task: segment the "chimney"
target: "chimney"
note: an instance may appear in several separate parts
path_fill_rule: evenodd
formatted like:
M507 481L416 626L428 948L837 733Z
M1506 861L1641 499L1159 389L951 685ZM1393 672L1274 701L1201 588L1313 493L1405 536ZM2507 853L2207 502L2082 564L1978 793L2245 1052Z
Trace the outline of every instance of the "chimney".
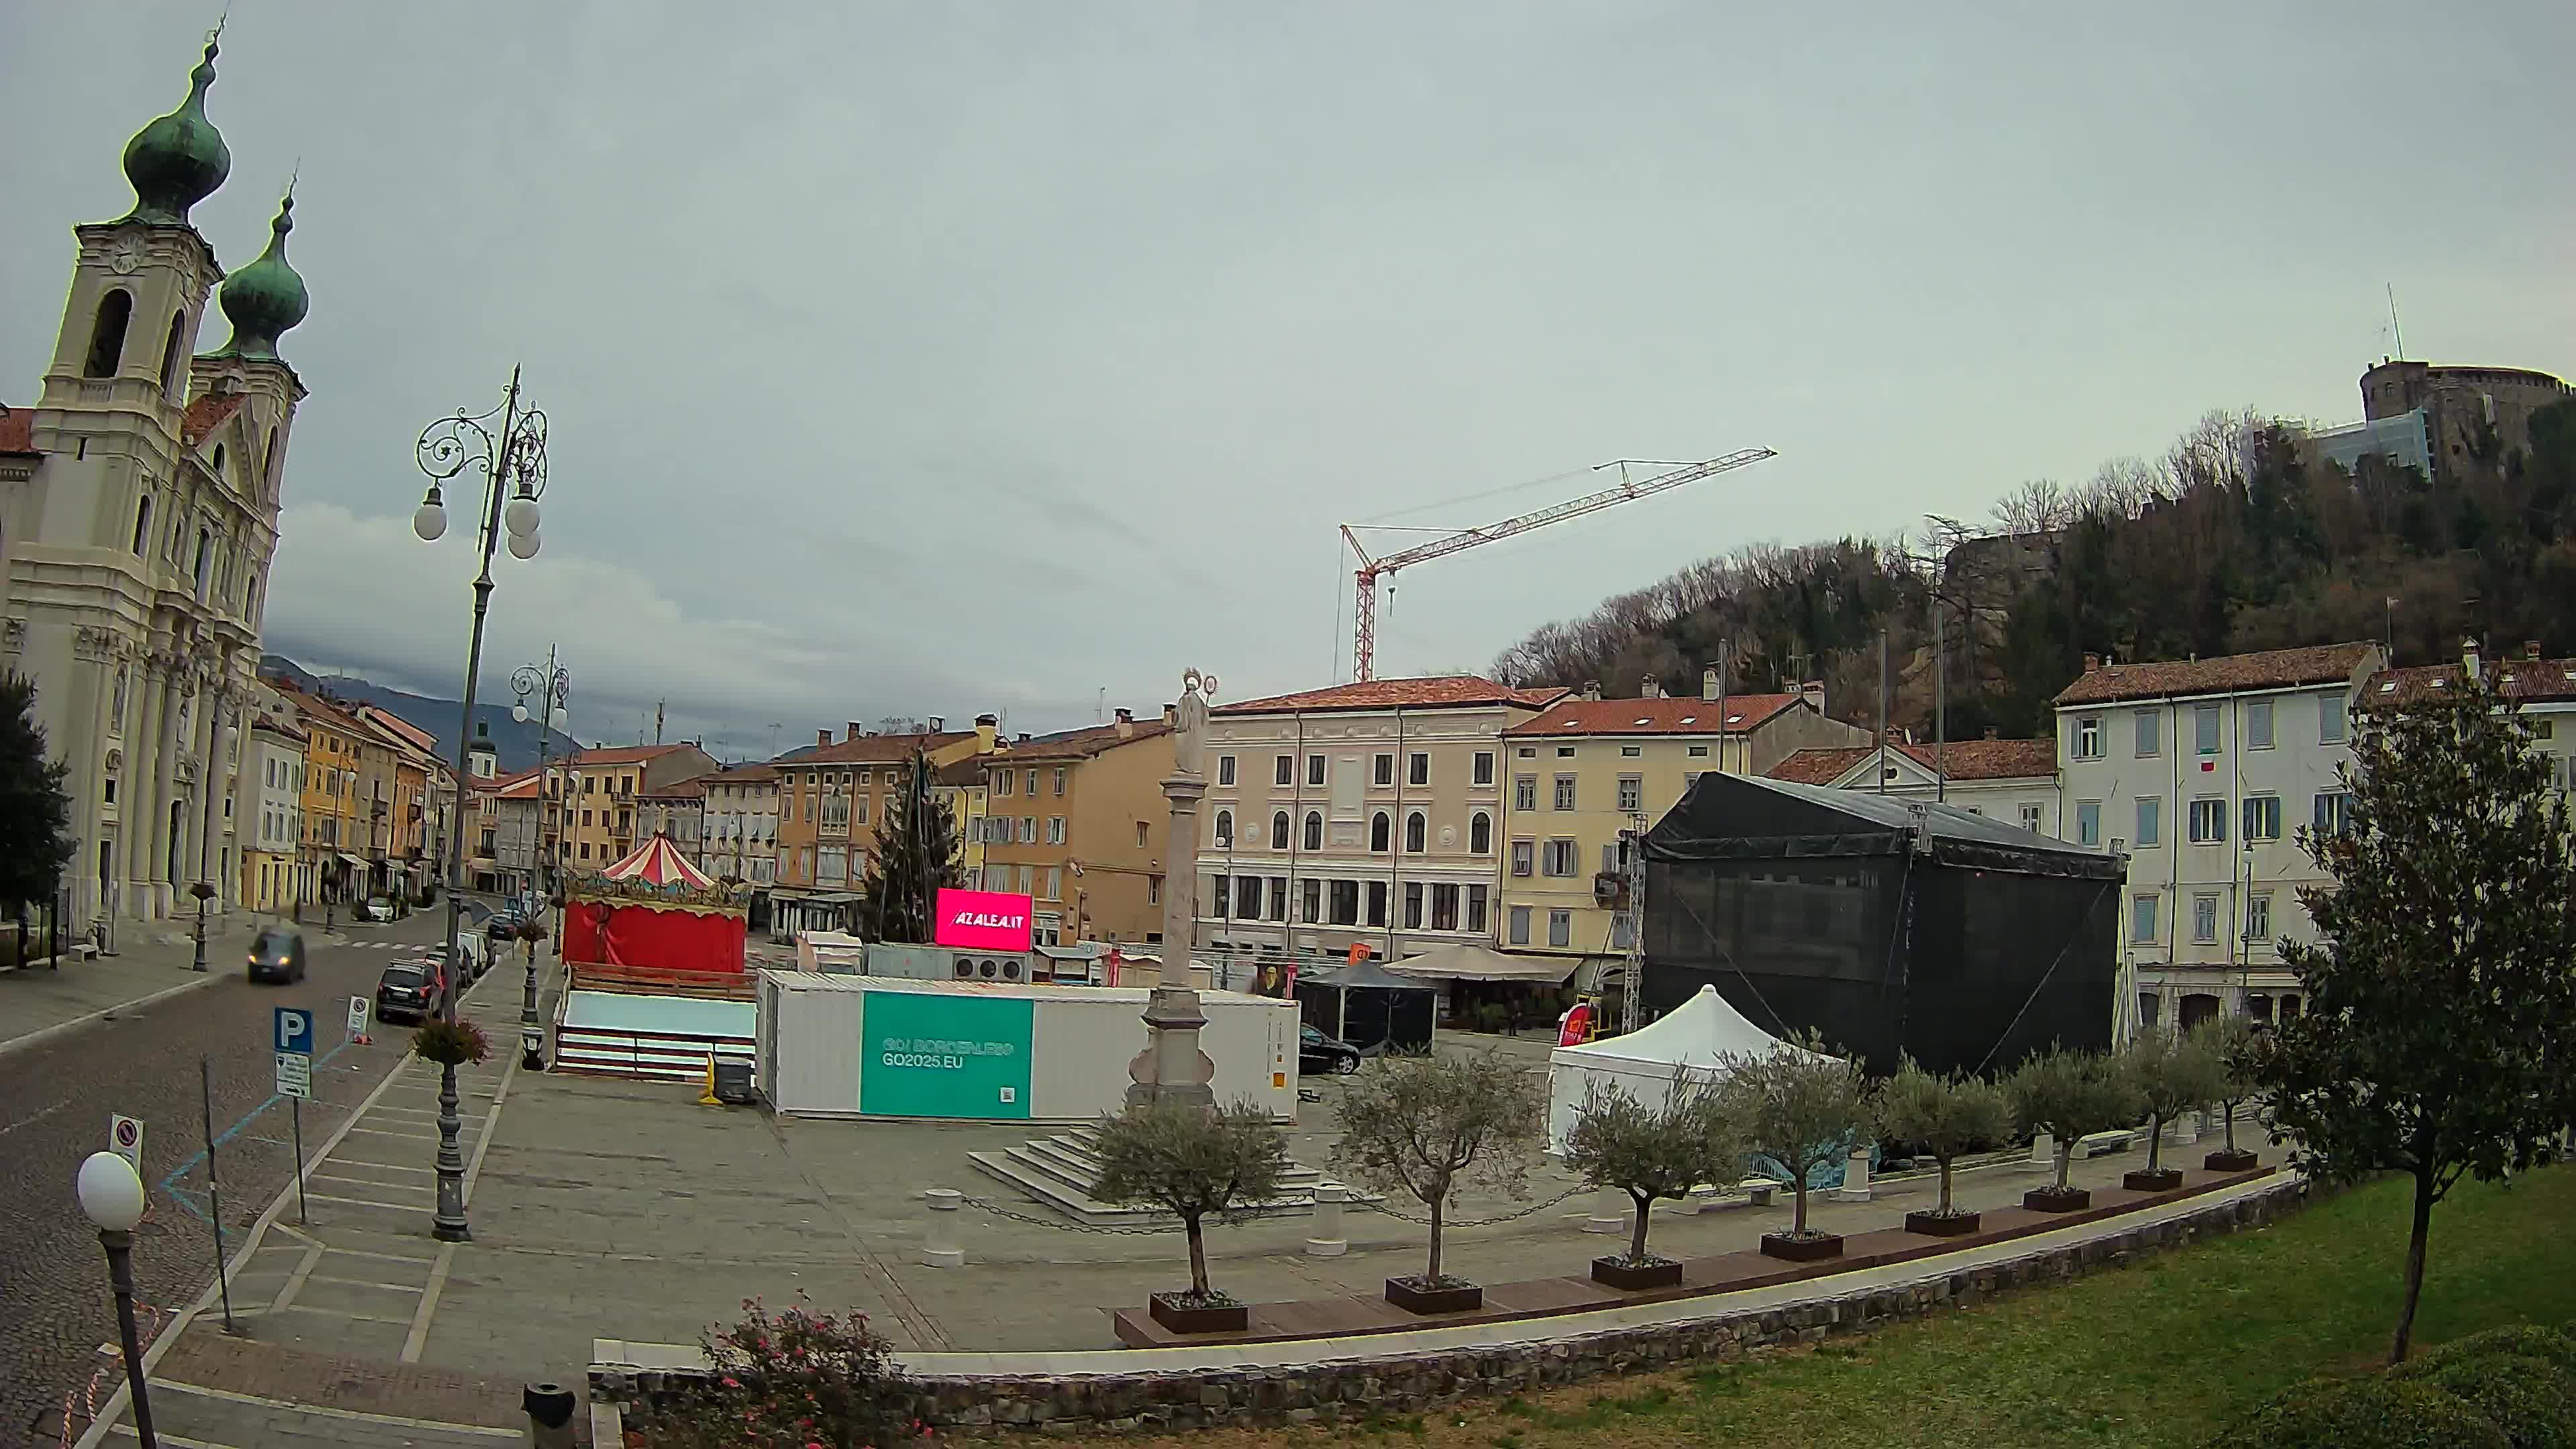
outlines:
M1663 698L1663 689L1657 676L1649 674L1642 677L1640 697L1646 699Z
M1016 744L1024 745L1029 743L1031 739L1031 735L1027 732L1020 732L1016 737Z
M1800 683L1795 691L1799 697L1809 703L1821 714L1826 711L1826 689L1823 681L1809 681Z
M926 722L928 732L936 734L945 732L945 719L941 716L930 716Z
M1134 723L1132 710L1124 707L1115 710L1115 726L1118 736L1123 739L1132 737L1134 732Z
M2470 680L2477 680L2481 674L2481 665L2478 640L2473 636L2464 636L2461 643L2462 661L2465 673Z
M2098 654L2088 652L2083 655L2083 669L2086 674L2094 673L2099 671L2102 663L2101 658Z
M977 715L975 722L979 753L991 753L998 744L998 716L990 713Z
M1162 719L1165 726L1177 727L1177 711L1176 704L1168 703L1162 708Z
M1984 729L1982 737L1987 740L1999 740L1999 727L1988 724Z
M1587 701L1598 701L1602 698L1601 689L1601 682L1597 679L1586 680L1580 697Z
M862 738L865 733L860 722L854 721L848 721L845 725L845 740L852 741Z
M818 737L817 742L818 746L827 746L834 742L827 728L818 729Z
M1715 702L1720 696L1720 675L1717 667L1711 666L1703 670L1701 685L1701 699L1706 702Z
M2543 658L2542 646L2539 640L2527 640L2524 646L2526 660L2538 661Z

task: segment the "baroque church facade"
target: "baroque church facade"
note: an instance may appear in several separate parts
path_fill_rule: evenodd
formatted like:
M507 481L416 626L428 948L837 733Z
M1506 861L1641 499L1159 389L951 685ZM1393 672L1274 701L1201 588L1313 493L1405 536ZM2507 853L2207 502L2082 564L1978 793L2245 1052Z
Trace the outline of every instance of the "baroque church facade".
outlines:
M196 882L214 888L210 910L229 909L240 885L240 842L252 838L235 799L245 785L257 797L245 742L289 439L305 387L277 347L309 309L305 285L286 260L293 194L280 204L265 253L229 275L188 214L226 180L231 156L205 108L219 46L210 38L182 105L137 132L122 155L136 205L118 220L76 226L77 253L56 347L35 405L0 408L0 555L7 577L0 663L32 678L49 747L66 763L76 855L63 883L70 922L138 922L194 915ZM222 347L197 351L211 296L231 330Z

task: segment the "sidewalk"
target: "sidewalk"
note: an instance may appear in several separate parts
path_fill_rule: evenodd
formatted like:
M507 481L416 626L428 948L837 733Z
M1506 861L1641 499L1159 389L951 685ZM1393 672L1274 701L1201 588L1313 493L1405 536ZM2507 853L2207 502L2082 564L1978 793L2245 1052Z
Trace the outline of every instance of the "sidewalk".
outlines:
M238 911L229 916L209 916L206 944L207 973L194 973L194 918L123 925L118 955L83 958L66 949L58 968L42 964L0 970L0 1054L97 1018L208 984L237 969L256 932L279 918ZM307 928L308 941L326 940L319 928Z

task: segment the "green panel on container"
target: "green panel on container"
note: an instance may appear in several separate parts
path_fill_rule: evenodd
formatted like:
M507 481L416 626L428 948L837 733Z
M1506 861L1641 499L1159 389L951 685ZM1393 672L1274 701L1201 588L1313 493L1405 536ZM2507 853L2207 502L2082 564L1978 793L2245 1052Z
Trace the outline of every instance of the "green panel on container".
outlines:
M863 1020L866 1037L860 1084L860 1110L869 1115L1010 1120L1029 1118L1034 1003L1031 999L871 990L866 997Z

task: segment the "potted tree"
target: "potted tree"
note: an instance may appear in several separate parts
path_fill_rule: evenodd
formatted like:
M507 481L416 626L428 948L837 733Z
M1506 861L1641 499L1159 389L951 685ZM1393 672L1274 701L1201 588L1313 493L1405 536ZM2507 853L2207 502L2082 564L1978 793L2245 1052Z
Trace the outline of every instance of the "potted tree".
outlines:
M1425 1204L1429 1214L1428 1259L1422 1274L1386 1279L1383 1292L1387 1302L1415 1313L1461 1312L1482 1306L1482 1288L1442 1270L1445 1208L1456 1187L1471 1183L1519 1193L1530 1155L1543 1133L1544 1097L1538 1078L1493 1052L1466 1056L1381 1059L1374 1069L1350 1080L1336 1107L1340 1138L1332 1155L1346 1176L1383 1192L1407 1194Z
M2018 1126L2025 1131L2050 1133L2056 1142L2056 1160L2052 1184L2025 1193L2024 1208L2042 1212L2073 1212L2090 1206L2090 1193L2070 1183L2072 1155L2077 1143L2086 1135L2132 1124L2140 1113L2139 1095L2123 1062L2103 1055L2058 1047L2032 1056L2004 1083Z
M1681 1261L1647 1253L1650 1210L1656 1200L1683 1200L1699 1183L1727 1181L1740 1172L1746 1148L1713 1076L1680 1070L1661 1105L1647 1106L1617 1086L1591 1085L1564 1142L1563 1161L1591 1187L1623 1189L1634 1202L1635 1218L1628 1253L1595 1257L1590 1277L1608 1286L1636 1290L1679 1285L1683 1276Z
M2258 1096L2263 1058L2271 1043L2268 1035L2253 1031L2243 1017L2215 1016L2194 1028L2216 1065L2215 1088L2210 1098L2219 1104L2223 1115L2223 1147L2204 1156L2204 1169L2219 1172L2244 1172L2259 1166L2260 1159L2253 1151L2238 1148L2233 1124L2240 1105Z
M2198 1032L2172 1034L2152 1032L2140 1035L2128 1048L2123 1067L2130 1077L2149 1120L2149 1152L2145 1168L2125 1173L2121 1185L2130 1191L2165 1192L2182 1186L2182 1169L2161 1165L2160 1151L2165 1125L2184 1112L2194 1110L2220 1093L2223 1071L2205 1037Z
M1887 1138L1913 1143L1939 1166L1939 1199L1933 1209L1909 1211L1904 1222L1908 1232L1936 1236L1958 1236L1977 1231L1981 1214L1953 1207L1953 1163L1962 1155L2002 1144L2013 1127L2012 1109L2001 1088L1982 1079L1964 1074L1946 1077L1925 1070L1909 1057L1901 1057L1898 1073L1879 1089L1878 1129Z
M1188 1293L1152 1293L1148 1305L1152 1318L1176 1333L1237 1332L1248 1329L1248 1306L1210 1285L1203 1225L1208 1216L1229 1222L1274 1197L1289 1163L1283 1131L1261 1107L1243 1101L1215 1112L1171 1104L1145 1104L1101 1121L1092 1144L1102 1166L1094 1192L1103 1202L1157 1207L1177 1217L1187 1238L1192 1284Z
M1791 1261L1813 1261L1841 1255L1842 1236L1807 1227L1809 1182L1813 1172L1848 1155L1852 1141L1869 1128L1873 1104L1861 1064L1827 1054L1820 1036L1812 1032L1758 1055L1731 1055L1722 1059L1727 1110L1741 1126L1753 1151L1775 1161L1787 1172L1794 1195L1793 1227L1787 1233L1764 1233L1759 1246L1763 1254Z

